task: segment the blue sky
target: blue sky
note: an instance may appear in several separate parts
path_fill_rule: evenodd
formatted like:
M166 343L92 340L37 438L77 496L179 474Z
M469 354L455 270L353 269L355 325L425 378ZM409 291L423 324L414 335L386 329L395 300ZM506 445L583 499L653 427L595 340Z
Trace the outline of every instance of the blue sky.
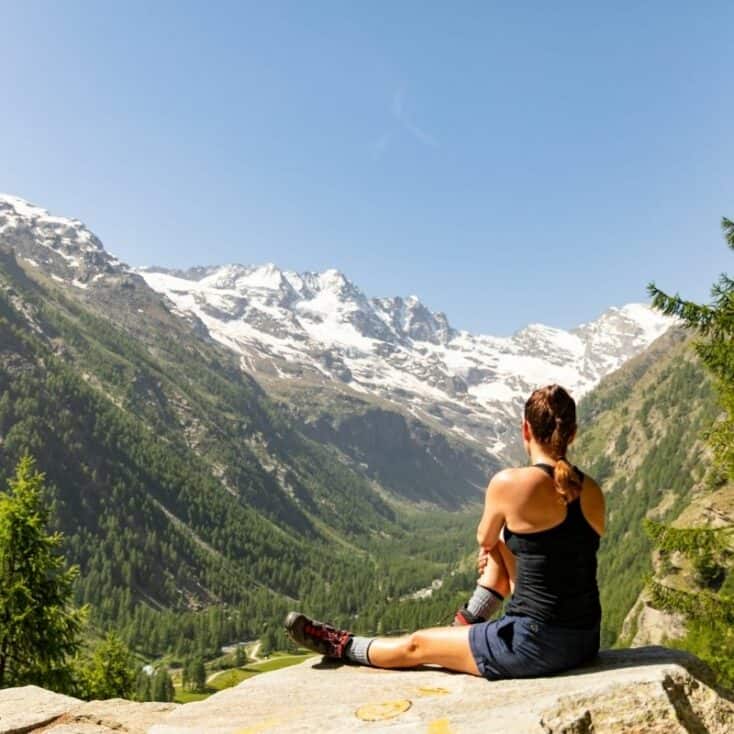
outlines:
M296 271L338 267L370 295L418 294L432 309L445 311L455 327L505 335L533 320L568 327L593 318L610 305L643 300L648 280L701 300L717 274L732 267L718 227L722 214L734 218L733 49L734 4L727 2L507 3L369 2L61 3L4 3L0 50L0 191L20 195L57 213L79 217L93 228L111 251L132 264L186 265L271 262Z

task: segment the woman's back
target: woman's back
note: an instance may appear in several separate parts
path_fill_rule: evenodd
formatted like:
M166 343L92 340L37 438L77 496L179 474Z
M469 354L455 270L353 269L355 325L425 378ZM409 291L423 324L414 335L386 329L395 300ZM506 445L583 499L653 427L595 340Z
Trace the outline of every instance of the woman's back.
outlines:
M596 558L600 536L590 522L594 521L593 495L599 491L593 480L585 479L583 473L576 469L582 489L578 498L566 504L560 502L553 481L553 467L547 464L515 470L516 493L507 506L504 542L515 558L514 591L506 612L563 627L589 628L599 623L601 613L596 576L597 565ZM585 488L590 499L586 517L582 506Z

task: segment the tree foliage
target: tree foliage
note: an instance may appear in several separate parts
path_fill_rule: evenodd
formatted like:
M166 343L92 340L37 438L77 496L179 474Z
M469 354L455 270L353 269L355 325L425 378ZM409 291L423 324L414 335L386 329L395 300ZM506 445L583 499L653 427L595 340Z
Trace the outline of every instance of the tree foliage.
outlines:
M8 481L8 493L0 493L0 687L29 682L54 686L68 668L68 661L80 649L82 628L86 611L72 605L73 585L79 569L68 566L61 551L62 535L48 530L50 512L44 496L44 476L37 471L33 460L27 454L18 463L14 477Z
M734 685L734 633L734 600L729 596L726 580L732 576L730 545L734 528L713 529L703 528L673 529L648 521L646 528L656 547L664 552L679 551L692 559L699 583L703 588L691 592L669 587L653 580L647 585L652 606L684 615L687 621L687 635L679 644L696 653L714 667L725 684ZM677 294L670 296L650 283L649 290L655 307L670 315L675 315L699 335L695 348L701 361L713 377L724 416L716 422L709 436L718 466L734 481L734 281L723 273L711 289L711 304L700 304L684 299ZM734 250L734 222L724 217L722 228L728 246Z
M206 671L204 661L201 656L197 656L189 661L186 667L186 678L188 689L194 692L203 692L206 688Z
M132 698L136 690L136 680L134 659L129 649L118 635L109 632L105 639L95 649L90 661L82 668L83 692L85 698L96 699L121 698Z
M734 281L727 274L721 274L718 281L711 288L711 304L700 304L687 300L677 294L670 296L651 283L648 288L653 300L653 306L667 314L679 317L686 325L699 333L700 337L695 346L700 359L714 377L725 416L715 427L710 437L711 444L718 460L731 479L734 479ZM727 245L734 251L734 221L722 218L722 229Z
M725 550L729 544L729 538L732 532L730 528L674 528L647 518L644 522L644 529L653 542L656 548L667 551L677 551L697 556L707 555Z
M175 692L172 679L166 667L161 666L157 669L152 677L151 686L150 698L145 700L168 702L173 701Z

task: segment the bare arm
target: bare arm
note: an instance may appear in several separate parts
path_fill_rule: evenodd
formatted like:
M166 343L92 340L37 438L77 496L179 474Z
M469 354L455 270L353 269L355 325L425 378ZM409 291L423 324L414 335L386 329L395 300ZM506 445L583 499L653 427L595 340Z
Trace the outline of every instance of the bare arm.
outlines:
M605 500L602 491L596 482L592 478L585 478L583 490L581 494L581 506L583 514L587 521L601 537L605 529Z
M488 550L494 547L500 538L501 531L505 523L504 502L504 497L509 478L506 471L502 471L494 476L487 487L483 513L477 529L477 541L481 547Z

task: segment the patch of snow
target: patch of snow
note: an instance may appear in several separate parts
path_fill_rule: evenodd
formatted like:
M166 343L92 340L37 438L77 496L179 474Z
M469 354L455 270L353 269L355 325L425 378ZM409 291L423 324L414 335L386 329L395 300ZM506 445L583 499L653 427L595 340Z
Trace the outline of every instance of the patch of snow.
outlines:
M594 387L604 376L647 347L675 321L639 303L610 308L598 318L569 331L534 323L507 338L452 329L444 314L431 312L416 296L369 298L340 271L331 269L319 273L282 271L271 263L259 266L231 265L191 269L179 275L154 269L130 269L105 251L100 241L78 220L55 216L15 196L0 195L1 231L30 235L31 249L22 255L36 268L41 260L54 279L84 290L111 270L138 273L152 289L167 296L175 315L198 318L213 338L240 354L242 367L256 374L260 369L289 381L296 372L317 380L346 382L354 391L379 397L424 420L428 416L458 436L480 442L490 452L503 453L516 429L524 400L533 388L553 382L565 385L577 399Z
M197 315L214 338L238 352L251 372L265 361L271 374L291 379L292 371L285 367L296 364L316 377L347 382L353 390L382 397L422 418L429 414L458 436L482 442L491 452L507 450L507 430L515 430L523 402L533 388L556 381L566 386L577 399L591 389L601 378L646 347L673 322L639 303L611 309L594 321L569 331L534 323L507 338L452 330L444 316L432 313L415 297L369 299L337 269L316 273L284 272L270 264L258 267L230 266L206 269L206 276L196 281L158 272L137 270L153 289L165 294L180 312Z
M98 239L79 220L52 215L46 210L30 203L19 197L0 193L0 216L3 220L2 231L7 234L27 235L34 254L38 252L38 247L43 247L62 258L70 269L76 269L86 263L87 268L93 263L102 262L114 268L124 268L124 264L107 253ZM53 264L51 259L45 258L46 264Z

